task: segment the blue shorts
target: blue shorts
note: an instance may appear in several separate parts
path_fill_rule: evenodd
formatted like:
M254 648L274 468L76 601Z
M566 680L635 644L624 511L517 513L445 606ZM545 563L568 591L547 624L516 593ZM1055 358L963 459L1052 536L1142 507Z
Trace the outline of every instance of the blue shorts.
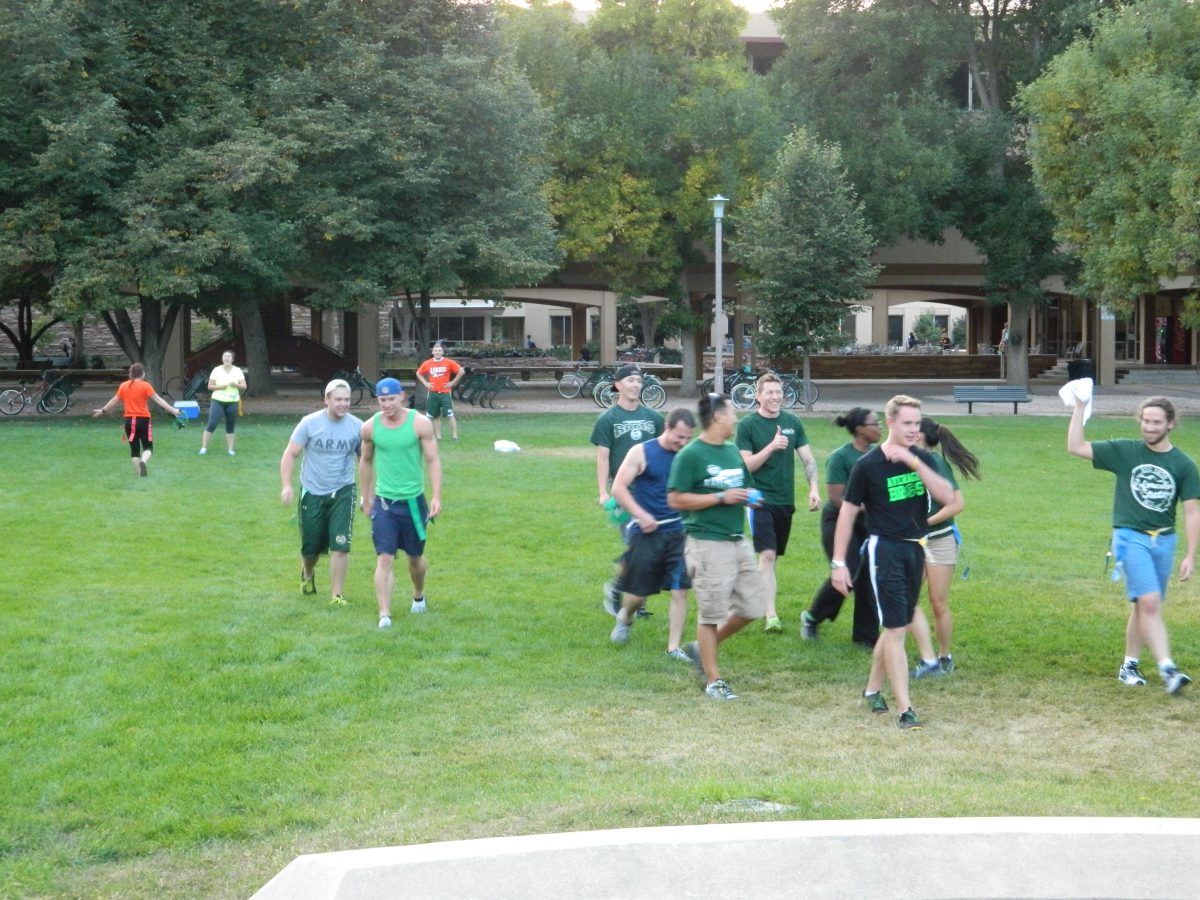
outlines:
M1126 528L1115 528L1112 539L1112 553L1119 572L1123 572L1127 599L1133 602L1139 597L1157 593L1165 601L1168 580L1172 569L1177 540L1175 532L1153 536L1140 531Z
M396 555L400 549L409 557L417 558L423 555L425 544L425 527L428 521L428 509L424 495L408 500L390 500L376 496L371 513L373 542L377 554Z

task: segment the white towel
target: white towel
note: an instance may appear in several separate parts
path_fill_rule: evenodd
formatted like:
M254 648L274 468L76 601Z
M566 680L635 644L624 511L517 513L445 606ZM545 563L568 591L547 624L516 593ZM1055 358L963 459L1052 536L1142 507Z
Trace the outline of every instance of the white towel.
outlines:
M1060 390L1059 395L1066 406L1073 409L1077 402L1083 402L1085 406L1082 420L1086 423L1092 414L1093 402L1093 390L1094 386L1093 379L1089 377L1068 381Z
M498 440L494 442L494 449L499 452L519 452L520 448L516 443L506 440Z

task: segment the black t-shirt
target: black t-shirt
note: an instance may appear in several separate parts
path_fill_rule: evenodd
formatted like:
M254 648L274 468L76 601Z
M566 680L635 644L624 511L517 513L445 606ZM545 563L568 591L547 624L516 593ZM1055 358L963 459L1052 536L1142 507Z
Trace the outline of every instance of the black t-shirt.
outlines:
M924 537L927 531L927 491L919 474L903 463L889 462L879 447L875 447L862 456L853 466L845 489L844 500L865 508L870 534L891 538L915 540ZM927 451L915 447L911 449L930 469L934 468L934 460Z

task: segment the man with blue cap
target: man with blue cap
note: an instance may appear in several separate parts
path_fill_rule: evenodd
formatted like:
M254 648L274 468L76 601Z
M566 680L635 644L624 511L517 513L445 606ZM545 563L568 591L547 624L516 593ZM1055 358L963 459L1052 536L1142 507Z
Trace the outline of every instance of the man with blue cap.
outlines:
M406 405L404 388L396 378L386 377L378 382L375 389L380 411L363 425L361 436L360 482L363 511L371 518L373 539L377 555L377 566L374 579L379 612L379 629L391 627L391 599L394 586L394 560L400 549L407 555L409 574L413 588L412 613L423 613L427 610L424 586L427 564L424 554L427 524L439 514L441 507L441 466L431 420ZM425 468L428 472L430 498L425 498Z

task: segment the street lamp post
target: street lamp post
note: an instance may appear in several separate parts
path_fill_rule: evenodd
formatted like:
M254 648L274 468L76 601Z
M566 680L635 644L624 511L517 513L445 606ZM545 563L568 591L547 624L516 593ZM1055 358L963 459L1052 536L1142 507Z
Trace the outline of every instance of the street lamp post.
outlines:
M722 357L725 340L726 323L723 308L723 298L722 229L724 208L729 199L719 194L708 199L713 205L713 211L715 226L715 250L714 254L715 274L715 315L716 327L714 377L714 390L718 393L724 393L724 387Z

